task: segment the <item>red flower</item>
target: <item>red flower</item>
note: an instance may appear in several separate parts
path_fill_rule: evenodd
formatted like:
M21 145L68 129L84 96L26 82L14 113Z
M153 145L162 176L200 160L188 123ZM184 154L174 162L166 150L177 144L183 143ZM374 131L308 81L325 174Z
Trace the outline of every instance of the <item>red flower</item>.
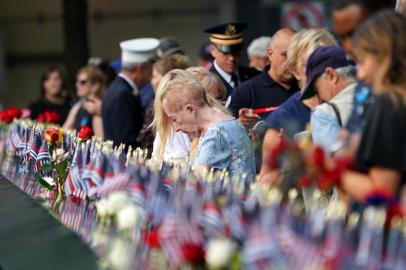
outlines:
M313 151L313 159L314 165L318 168L323 171L325 169L325 165L324 163L325 159L325 155L324 151L320 146L316 146Z
M62 120L62 116L58 113L53 111L45 111L45 112L39 115L38 114L37 120L38 122L45 123L57 123L61 121Z
M392 203L392 204L388 206L386 213L387 213L385 224L385 228L388 229L392 228L391 227L391 222L394 217L402 218L404 215L404 214L399 203Z
M15 118L20 118L22 113L20 109L15 107L9 107L0 112L0 121L2 121L8 124L12 122Z
M202 245L198 244L184 244L181 248L181 250L183 257L185 261L192 264L199 265L204 264L205 260L205 250L204 250Z
M61 129L55 128L50 128L46 130L45 129L44 136L46 140L47 140L49 144L59 144L62 142L63 132Z
M94 134L93 130L89 127L85 126L81 126L80 131L79 130L78 136L81 140L85 141L91 138Z
M41 123L45 123L46 121L45 115L44 114L40 114L39 116L38 114L37 120L36 118L37 122Z
M275 169L279 168L280 164L280 158L283 153L288 149L289 145L286 139L282 138L281 139L281 140L277 146L271 150L269 162L269 166L273 169Z
M300 178L298 183L299 187L303 188L307 188L311 186L312 182L312 178L310 176L306 175L305 175Z
M324 164L321 168L319 165L320 171L320 175L318 180L317 185L320 190L326 190L332 187L333 186L338 186L338 188L341 184L341 178L342 174L345 170L350 169L354 167L352 161L348 159L337 159L335 162L335 167L332 169L327 170L324 166ZM321 162L321 159L325 160L324 159L324 151L323 154L319 153L317 158L319 160L316 162Z
M160 248L159 232L158 229L150 229L152 230L144 231L142 234L142 239L147 246L151 248Z

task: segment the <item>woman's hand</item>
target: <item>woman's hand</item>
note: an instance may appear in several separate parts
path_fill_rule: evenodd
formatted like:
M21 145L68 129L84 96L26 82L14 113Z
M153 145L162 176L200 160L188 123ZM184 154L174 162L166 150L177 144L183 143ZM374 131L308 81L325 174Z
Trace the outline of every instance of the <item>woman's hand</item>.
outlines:
M99 99L99 98L92 96L90 96L90 97L86 99L83 106L85 110L89 112L90 114L98 116L101 116L101 112L102 100Z

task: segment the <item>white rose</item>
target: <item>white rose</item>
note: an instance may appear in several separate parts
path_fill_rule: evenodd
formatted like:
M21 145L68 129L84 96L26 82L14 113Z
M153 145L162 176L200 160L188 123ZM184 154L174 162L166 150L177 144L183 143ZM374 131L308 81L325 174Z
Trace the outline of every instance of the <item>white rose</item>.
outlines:
M234 243L229 240L225 239L214 239L209 242L206 254L206 261L208 265L214 268L218 268L225 267L229 262L235 249L235 247Z
M55 180L51 177L43 177L43 180L49 184L51 186L55 185Z
M58 157L64 155L65 153L64 149L60 148L56 149L56 156Z
M102 218L106 216L108 214L107 207L108 209L108 204L106 199L102 199L98 201L95 204L97 211L97 215Z
M140 222L141 216L141 209L137 206L133 204L131 204L120 210L117 214L117 224L118 230L128 230L132 229Z
M113 215L115 214L127 205L130 201L128 196L125 192L121 191L117 191L119 192L115 192L110 195L107 200L107 208L108 214Z
M111 244L111 248L109 252L107 257L112 267L112 269L117 270L121 270L130 269L132 255L131 257L131 246L129 242L119 238L115 238Z
M93 231L92 235L92 239L91 246L94 247L98 247L102 245L105 245L109 239L108 230L105 229L105 227L99 226L98 226L95 231Z

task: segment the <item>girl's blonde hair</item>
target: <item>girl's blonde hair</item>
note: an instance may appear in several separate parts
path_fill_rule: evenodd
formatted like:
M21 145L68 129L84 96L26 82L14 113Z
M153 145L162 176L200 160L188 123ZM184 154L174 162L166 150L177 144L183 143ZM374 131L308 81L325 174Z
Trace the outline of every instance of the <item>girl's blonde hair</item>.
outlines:
M179 53L175 53L175 54L170 55L160 59L156 62L154 63L153 68L157 71L162 75L164 75L173 69L177 68L180 69L184 69L188 68L192 65L191 61L188 56Z
M379 61L381 67L374 77L374 91L377 93L389 93L394 100L401 99L406 106L406 19L405 15L389 10L384 10L371 17L364 22L355 33L352 39L353 52L357 58L361 58L367 54L372 55Z
M305 56L306 52L313 51L318 47L323 46L334 45L338 45L337 41L330 32L323 28L312 28L310 29L303 29L298 32L290 39L287 51L287 68L292 72L296 72L299 68L301 63L300 59Z
M224 84L218 76L212 73L208 70L206 68L200 67L191 67L186 69L186 71L187 71L193 75L202 85L208 94L212 95L212 96L218 100L223 100L227 97L227 92L226 88Z

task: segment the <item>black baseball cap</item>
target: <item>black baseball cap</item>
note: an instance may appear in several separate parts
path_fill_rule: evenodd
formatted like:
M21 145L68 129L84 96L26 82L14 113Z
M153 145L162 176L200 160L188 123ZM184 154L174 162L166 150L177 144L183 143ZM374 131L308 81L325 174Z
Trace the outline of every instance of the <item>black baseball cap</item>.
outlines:
M318 76L322 75L328 67L335 69L336 68L343 67L356 64L346 55L345 50L339 46L321 46L314 51L309 57L307 61L306 68L307 83L301 95L300 99L303 100L310 98L316 95L316 91L314 87L314 83Z

